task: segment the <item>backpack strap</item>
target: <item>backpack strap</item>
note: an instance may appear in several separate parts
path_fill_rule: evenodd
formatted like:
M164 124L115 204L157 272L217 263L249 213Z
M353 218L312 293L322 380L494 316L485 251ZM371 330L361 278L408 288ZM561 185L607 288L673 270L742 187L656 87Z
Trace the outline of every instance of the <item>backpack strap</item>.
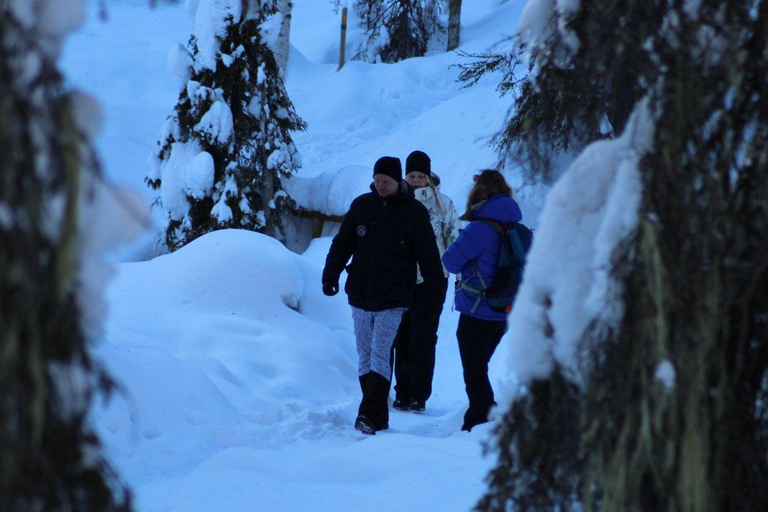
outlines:
M475 261L472 261L472 266L475 274L480 281L482 289L478 290L477 288L470 286L463 280L461 282L461 288L467 292L468 292L468 295L472 296L476 295L477 297L471 309L470 308L470 313L474 313L479 304L481 300L485 295L485 291L488 287L478 269Z
M521 227L527 230L525 226L517 222L507 223L503 223L490 219L482 218L478 218L478 220L490 225L504 238L510 230L512 234L511 241L513 248L512 253L517 264L522 267L526 262L526 254L527 252L523 246L520 236L516 228Z
M481 286L481 290L466 284L463 279L461 283L461 288L467 292L469 296L476 296L476 299L469 313L474 313L483 298L485 299L486 291L489 286L485 281L478 269L474 259L471 263L475 274L480 282ZM478 218L476 219L489 225L503 237L510 226L491 219L483 218Z
M492 219L477 217L477 220L487 224L494 228L499 234L503 236L513 225L515 223L509 224L503 223Z

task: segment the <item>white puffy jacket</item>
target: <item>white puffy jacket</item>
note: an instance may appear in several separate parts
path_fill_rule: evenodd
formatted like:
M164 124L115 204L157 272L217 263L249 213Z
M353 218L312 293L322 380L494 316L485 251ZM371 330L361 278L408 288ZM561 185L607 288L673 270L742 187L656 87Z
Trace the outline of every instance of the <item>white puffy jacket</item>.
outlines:
M441 258L449 245L458 237L459 223L458 216L456 212L454 204L451 199L439 191L440 179L436 174L432 173L429 186L417 189L414 191L416 199L420 201L428 210L433 230L436 236L437 244ZM419 269L417 276L417 284L424 282ZM445 277L449 276L448 271L443 267Z

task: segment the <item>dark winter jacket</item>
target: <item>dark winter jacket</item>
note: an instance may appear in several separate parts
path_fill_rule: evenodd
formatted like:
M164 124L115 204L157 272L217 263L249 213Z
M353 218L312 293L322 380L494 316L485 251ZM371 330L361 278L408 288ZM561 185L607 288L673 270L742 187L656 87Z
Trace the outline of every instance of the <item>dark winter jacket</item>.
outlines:
M403 180L396 195L383 199L371 185L372 192L359 196L353 201L331 246L323 273L323 283L337 283L342 270L347 269L348 276L345 288L350 305L370 311L410 306L416 281L416 267L418 262L428 288L431 305L429 310L438 312L443 300L442 284L444 277L439 254L427 209L415 199L413 189ZM351 256L353 261L346 266Z
M452 273L461 274L461 280L468 285L480 288L480 281L472 264L474 262L485 283L493 283L501 245L501 236L490 224L477 220L481 218L506 223L519 222L522 218L520 208L511 197L498 193L473 208L471 221L460 233L456 241L447 249L442 259L445 268ZM467 295L460 287L456 292L455 308L466 315L485 320L506 320L506 313L494 311L483 299L473 313L470 312L476 300Z

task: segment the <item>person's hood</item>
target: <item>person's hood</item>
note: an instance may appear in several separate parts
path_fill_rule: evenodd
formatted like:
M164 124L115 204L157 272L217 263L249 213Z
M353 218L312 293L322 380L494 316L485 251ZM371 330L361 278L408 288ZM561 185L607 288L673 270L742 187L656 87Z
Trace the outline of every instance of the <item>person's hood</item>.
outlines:
M486 200L476 204L471 207L472 213L472 220L485 219L493 220L504 223L518 222L523 219L521 211L515 200L508 196L503 194L496 194Z
M429 177L429 180L432 188L439 191L441 180L439 176L436 173L432 172L431 173Z

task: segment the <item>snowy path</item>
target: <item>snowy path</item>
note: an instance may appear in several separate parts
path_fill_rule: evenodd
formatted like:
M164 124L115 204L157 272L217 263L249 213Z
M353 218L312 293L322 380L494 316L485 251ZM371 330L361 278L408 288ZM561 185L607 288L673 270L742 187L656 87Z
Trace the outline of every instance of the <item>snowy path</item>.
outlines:
M391 409L390 429L373 437L365 436L351 429L359 397L352 395L350 403L342 408L334 418L316 417L306 421L302 436L292 442L271 448L238 447L223 450L198 465L188 474L146 485L141 491L141 502L148 504L144 510L206 511L210 510L313 511L331 510L418 511L424 510L469 511L484 491L483 479L492 461L482 458L480 440L488 438L488 429L480 426L471 433L459 432L464 405L458 354L452 339L444 338L440 347L435 385L436 391L424 413L407 413Z
M320 272L331 238L317 239L304 255L295 255L271 238L244 231L219 231L201 238L177 252L147 262L122 264L109 292L111 311L99 355L127 392L96 414L96 422L110 456L136 493L140 511L281 510L469 510L483 492L483 479L493 461L482 457L481 441L489 439L489 424L467 433L459 431L466 404L455 332L458 316L448 304L441 320L433 394L423 414L391 410L390 429L368 437L352 429L360 398L350 311L344 296L324 297L320 290Z

